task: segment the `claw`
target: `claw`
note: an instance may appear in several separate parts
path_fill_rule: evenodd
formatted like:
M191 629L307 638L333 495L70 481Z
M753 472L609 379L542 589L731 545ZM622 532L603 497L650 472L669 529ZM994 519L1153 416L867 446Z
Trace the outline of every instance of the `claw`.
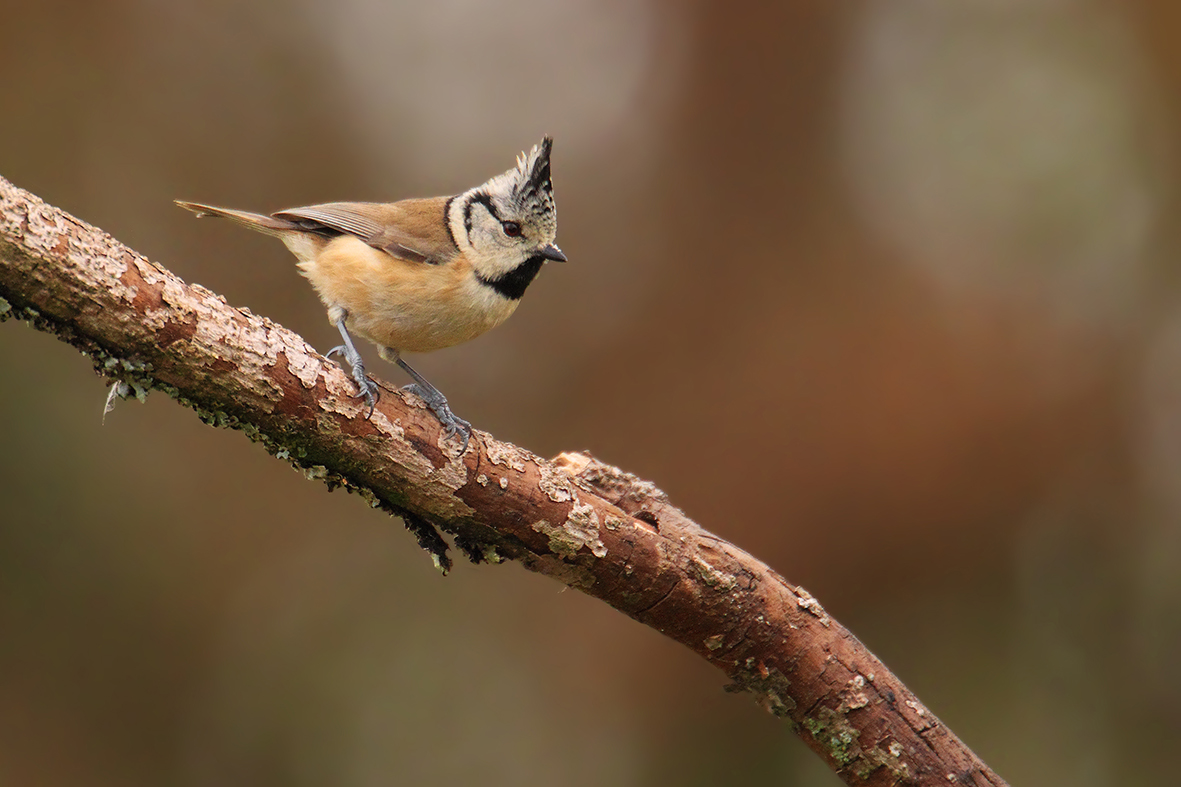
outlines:
M339 345L326 352L325 357L330 359L334 356L340 356L351 369L352 376L358 388L357 398L363 398L369 407L366 420L370 418L380 397L380 392L376 382L366 374L362 360L355 348L345 326L345 317L341 316L336 324L346 344Z
M366 421L371 417L380 398L380 389L374 380L366 375L362 366L360 370L360 377L357 376L358 372L354 369L354 381L358 384L359 390L356 398L364 398L366 403L369 405L369 410L366 416Z
M451 421L449 424L444 418L439 417L445 428L445 435L448 440L453 439L460 435L463 437L460 453L461 456L465 453L471 439L472 429L470 422L456 416L448 410Z
M452 412L446 399L439 391L432 386L413 383L405 387L401 390L413 393L424 401L444 428L445 439L451 440L461 434L463 438L460 455L465 452L470 442L472 431L471 423L457 416Z
M359 356L351 364L351 375L358 388L356 398L362 398L369 407L366 420L371 417L380 398L380 390L376 382L368 376ZM340 346L329 351L325 357L331 358L334 354L344 356L345 362L349 363L347 348Z

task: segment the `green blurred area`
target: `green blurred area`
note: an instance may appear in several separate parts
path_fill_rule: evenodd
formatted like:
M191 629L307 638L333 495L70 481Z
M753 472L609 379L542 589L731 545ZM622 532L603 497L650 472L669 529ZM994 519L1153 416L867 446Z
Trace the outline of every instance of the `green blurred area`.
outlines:
M1181 285L1176 269L1176 94L1181 81L1181 12L1165 1L934 4L920 0L763 4L514 0L505 3L129 2L0 3L0 175L103 229L179 274L331 348L334 330L282 244L174 208L177 197L261 211L332 200L387 200L460 191L510 167L516 152L552 133L560 244L572 263L547 268L511 321L475 342L412 361L475 426L544 455L581 449L657 483L691 516L804 586L890 666L961 738L1012 784L1144 785L1171 771L1181 652ZM514 566L459 566L442 580L398 522L305 479L235 433L213 430L163 396L122 404L101 423L105 384L75 350L11 321L0 336L0 785L747 784L835 785L840 782L787 730L690 653L599 603ZM374 356L372 373L404 382Z

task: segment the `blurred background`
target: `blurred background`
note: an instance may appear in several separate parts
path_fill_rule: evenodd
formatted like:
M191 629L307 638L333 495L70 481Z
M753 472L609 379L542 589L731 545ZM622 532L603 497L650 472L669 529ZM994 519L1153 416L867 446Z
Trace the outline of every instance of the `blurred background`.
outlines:
M177 210L174 197L263 211L329 200L384 200L458 192L510 167L517 152L552 133L561 245L572 262L547 268L511 322L469 344L413 361L475 425L546 456L579 448L657 483L691 516L813 592L991 766L1015 785L1136 785L1173 771L1181 716L1181 279L1176 260L1181 8L1168 0L882 0L737 4L715 0L554 0L91 2L0 3L0 173L179 273L301 333L322 350L336 343L321 306L280 243ZM599 603L519 568L461 565L443 580L399 523L305 479L237 434L212 429L162 395L121 405L101 423L105 384L74 349L12 321L0 327L0 777L3 785L689 785L840 782L793 735L692 654ZM375 374L403 383L395 368L377 363Z

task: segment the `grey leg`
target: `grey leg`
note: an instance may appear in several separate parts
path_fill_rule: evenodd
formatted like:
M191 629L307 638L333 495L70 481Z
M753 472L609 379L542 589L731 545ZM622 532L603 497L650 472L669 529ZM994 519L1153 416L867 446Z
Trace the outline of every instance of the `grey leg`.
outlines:
M448 438L461 434L464 438L460 454L466 451L471 435L471 424L453 414L444 395L404 361L400 357L396 357L393 361L415 380L415 384L405 387L422 398L445 428Z
M331 358L335 355L341 355L346 363L351 367L352 376L358 387L358 397L363 397L369 406L369 411L366 420L372 415L379 395L379 389L375 382L367 376L360 354L356 349L345 325L346 314L342 309L340 315L334 322L341 334L344 344L334 348L327 353L326 357Z

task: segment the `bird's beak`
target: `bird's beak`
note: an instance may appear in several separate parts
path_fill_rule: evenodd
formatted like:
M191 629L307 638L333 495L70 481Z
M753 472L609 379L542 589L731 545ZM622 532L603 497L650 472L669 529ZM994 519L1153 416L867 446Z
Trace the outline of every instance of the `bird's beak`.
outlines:
M544 259L560 262L567 262L567 258L563 252L554 244L548 244L539 251L541 255Z

